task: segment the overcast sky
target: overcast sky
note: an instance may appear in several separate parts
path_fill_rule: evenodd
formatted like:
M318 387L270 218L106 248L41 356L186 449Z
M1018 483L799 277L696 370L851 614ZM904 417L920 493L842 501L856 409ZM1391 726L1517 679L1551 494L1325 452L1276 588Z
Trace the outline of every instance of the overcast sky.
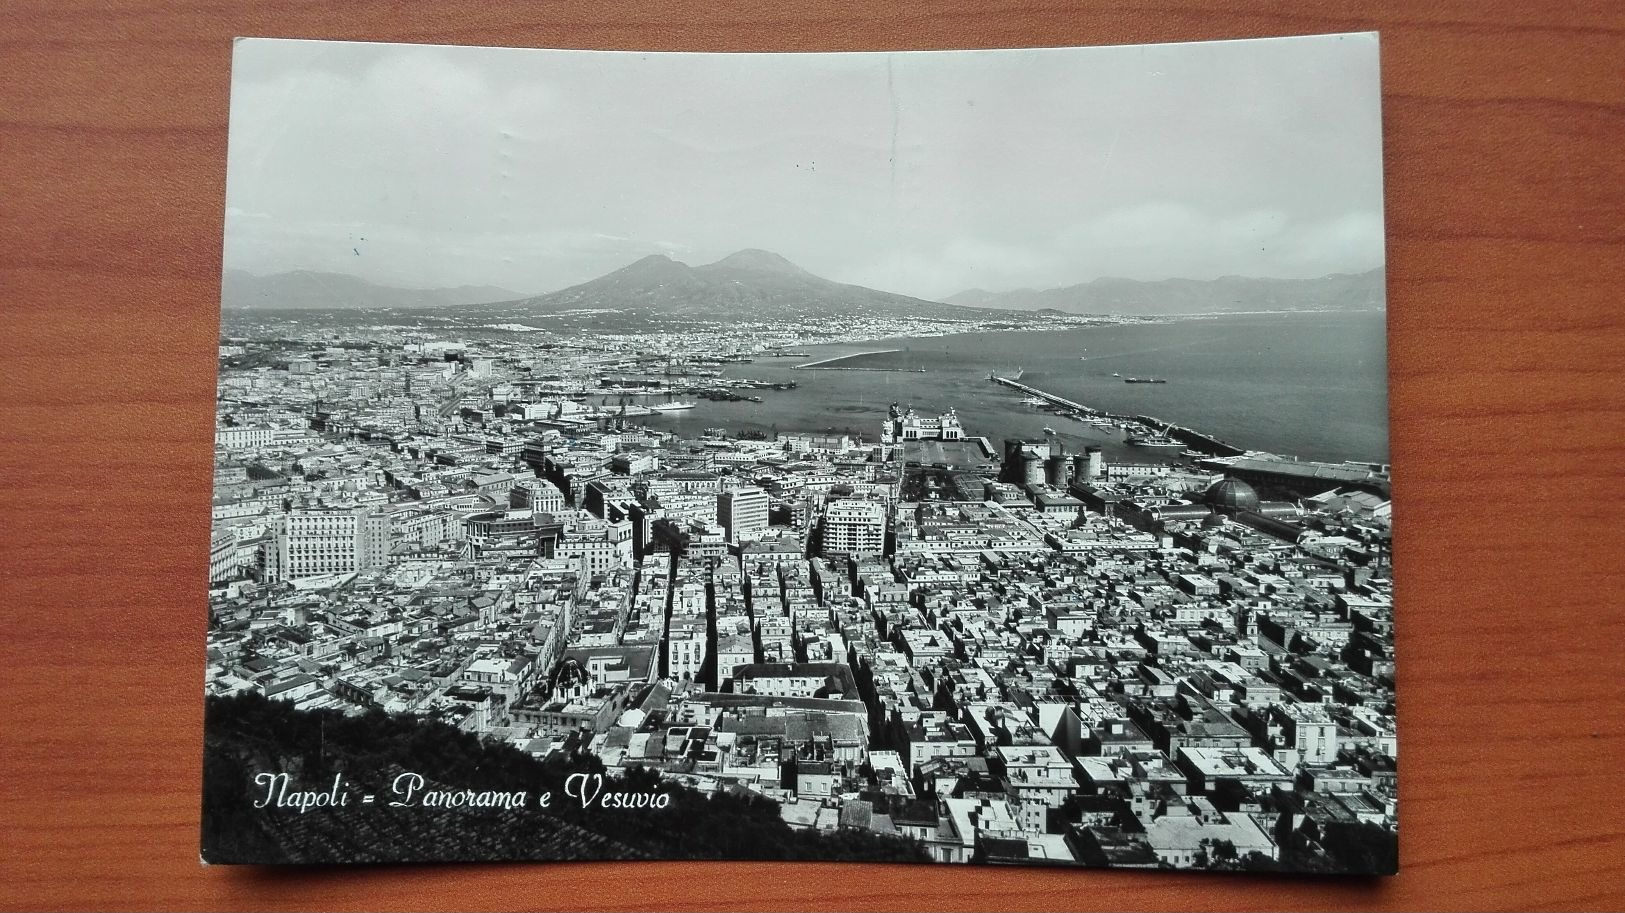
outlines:
M297 269L345 272L379 283L412 287L490 285L535 294L582 282L656 251L697 266L745 247L766 248L826 278L934 299L970 288L1055 287L1108 276L1148 279L1232 275L1304 277L1369 269L1383 262L1378 52L1376 35L1057 50L796 55L607 53L241 39L234 56L224 265L261 274Z

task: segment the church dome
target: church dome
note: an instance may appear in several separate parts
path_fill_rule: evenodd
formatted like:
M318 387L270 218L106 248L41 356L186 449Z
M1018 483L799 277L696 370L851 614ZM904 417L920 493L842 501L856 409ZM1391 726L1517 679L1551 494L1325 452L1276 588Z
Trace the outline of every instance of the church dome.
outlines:
M582 667L579 661L573 658L566 658L556 667L550 691L554 694L573 688L584 687L590 683L590 676L586 669Z
M1203 497L1207 504L1222 510L1233 510L1256 511L1260 505L1260 499L1253 487L1241 480L1227 477L1217 482L1208 488Z

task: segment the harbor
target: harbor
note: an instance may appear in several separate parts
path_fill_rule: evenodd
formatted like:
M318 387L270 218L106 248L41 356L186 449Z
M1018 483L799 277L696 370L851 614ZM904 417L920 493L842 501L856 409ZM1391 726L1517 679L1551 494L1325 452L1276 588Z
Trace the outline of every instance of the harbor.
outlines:
M1220 456L1233 456L1243 454L1244 450L1207 434L1170 423L1148 415L1126 415L1107 412L1009 378L990 373L987 378L995 383L1027 395L1027 401L1037 400L1069 412L1076 418L1087 423L1098 425L1103 420L1109 420L1128 428L1138 425L1144 428L1143 435L1130 436L1129 442L1138 446L1159 447L1185 446L1202 453Z

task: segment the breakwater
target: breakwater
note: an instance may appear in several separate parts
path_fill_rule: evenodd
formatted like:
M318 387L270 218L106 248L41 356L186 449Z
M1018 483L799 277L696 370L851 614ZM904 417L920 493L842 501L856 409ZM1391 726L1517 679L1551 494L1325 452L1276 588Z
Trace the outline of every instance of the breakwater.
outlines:
M989 379L995 383L1043 400L1053 405L1072 410L1086 416L1137 422L1148 427L1166 430L1168 435L1193 449L1219 456L1232 456L1242 454L1244 450L1207 434L1146 415L1126 415L1107 412L1011 379L990 375Z

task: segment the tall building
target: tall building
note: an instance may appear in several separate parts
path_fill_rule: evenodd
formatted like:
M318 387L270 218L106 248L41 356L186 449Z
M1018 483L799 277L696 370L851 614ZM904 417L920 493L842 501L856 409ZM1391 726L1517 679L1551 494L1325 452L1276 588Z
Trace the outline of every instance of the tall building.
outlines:
M838 500L829 504L824 511L822 549L826 557L850 556L880 556L884 550L886 527L885 506L879 502L860 500Z
M718 496L717 520L725 531L728 542L732 544L757 539L768 528L769 498L765 491L756 487L748 486L722 492Z
M382 565L387 560L390 544L390 517L386 514L360 508L352 509L297 511L281 516L277 522L277 555L280 579L290 579L326 574L351 573Z
M210 550L210 583L217 583L228 579L236 572L236 535L231 528L216 528L211 531Z
M697 680L704 666L707 650L707 621L703 618L673 618L667 635L668 659L668 676L677 680Z

